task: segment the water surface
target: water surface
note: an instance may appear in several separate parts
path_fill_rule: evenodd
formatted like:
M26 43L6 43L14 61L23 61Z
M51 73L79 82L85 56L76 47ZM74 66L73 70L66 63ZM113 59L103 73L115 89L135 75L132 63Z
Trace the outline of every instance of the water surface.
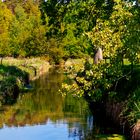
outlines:
M17 103L11 106L5 106L3 111L1 109L0 116L0 140L95 140L93 139L103 140L107 137L102 137L98 134L100 134L100 128L94 125L94 118L90 112L88 106L87 102L83 99L76 98L69 94L65 96L62 96L59 91L63 82L67 79L63 74L59 73L55 70L51 69L49 72L33 82L32 85L35 89L21 95L18 100Z

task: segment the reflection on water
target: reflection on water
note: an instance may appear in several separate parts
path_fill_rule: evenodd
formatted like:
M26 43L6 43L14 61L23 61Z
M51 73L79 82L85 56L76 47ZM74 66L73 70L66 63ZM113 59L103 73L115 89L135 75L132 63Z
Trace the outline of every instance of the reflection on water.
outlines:
M92 140L95 138L95 134L99 133L98 127L93 129L93 116L89 113L87 102L82 99L78 99L75 97L70 96L72 95L67 95L64 97L59 93L59 89L60 89L63 82L67 78L62 74L58 73L52 69L48 73L32 83L35 90L24 94L19 97L18 101L15 105L11 106L5 106L3 110L1 110L0 115L0 128L1 126L0 135L0 139L3 140L32 140L30 139L37 140Z

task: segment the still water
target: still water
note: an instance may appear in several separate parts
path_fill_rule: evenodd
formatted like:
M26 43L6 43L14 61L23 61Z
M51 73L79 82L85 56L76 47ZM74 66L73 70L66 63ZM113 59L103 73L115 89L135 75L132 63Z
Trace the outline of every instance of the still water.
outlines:
M99 127L95 126L94 119L88 108L87 102L83 99L76 98L71 95L62 96L59 91L61 88L62 83L66 80L66 76L57 72L56 70L51 69L47 74L34 81L32 84L34 90L29 91L21 95L18 100L14 105L10 106L5 106L0 112L0 140L104 140L108 137L99 135L100 131ZM119 135L115 135L111 136L118 139L115 140L124 140L124 137Z

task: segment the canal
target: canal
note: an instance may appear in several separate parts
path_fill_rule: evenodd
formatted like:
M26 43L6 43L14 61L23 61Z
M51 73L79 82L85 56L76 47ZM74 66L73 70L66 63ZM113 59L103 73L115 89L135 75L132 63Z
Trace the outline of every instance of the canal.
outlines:
M89 109L88 104L84 99L80 98L74 97L70 94L65 95L67 96L62 96L59 91L61 88L63 82L67 80L67 77L53 69L50 69L50 71L33 82L31 84L33 88L26 93L21 93L17 101L14 105L4 106L0 111L0 140L126 140L123 136L115 133L110 135L106 135L102 133L104 131L98 126L97 126L95 120L94 122L94 117L91 113Z

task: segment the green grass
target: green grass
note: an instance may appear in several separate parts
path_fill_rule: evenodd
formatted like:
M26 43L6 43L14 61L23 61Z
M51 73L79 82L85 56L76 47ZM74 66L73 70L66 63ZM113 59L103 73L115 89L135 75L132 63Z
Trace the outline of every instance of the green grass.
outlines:
M95 138L97 140L125 140L125 137L121 135L115 134L111 134L113 135L96 135Z
M31 80L35 75L35 69L38 75L40 70L40 69L42 66L46 66L46 70L48 67L48 70L50 66L48 62L43 59L39 58L28 58L30 59L22 58L17 58L17 59L10 57L6 57L8 58L4 58L3 61L3 65L6 66L13 66L17 67L23 71L27 72L28 73L29 73Z

